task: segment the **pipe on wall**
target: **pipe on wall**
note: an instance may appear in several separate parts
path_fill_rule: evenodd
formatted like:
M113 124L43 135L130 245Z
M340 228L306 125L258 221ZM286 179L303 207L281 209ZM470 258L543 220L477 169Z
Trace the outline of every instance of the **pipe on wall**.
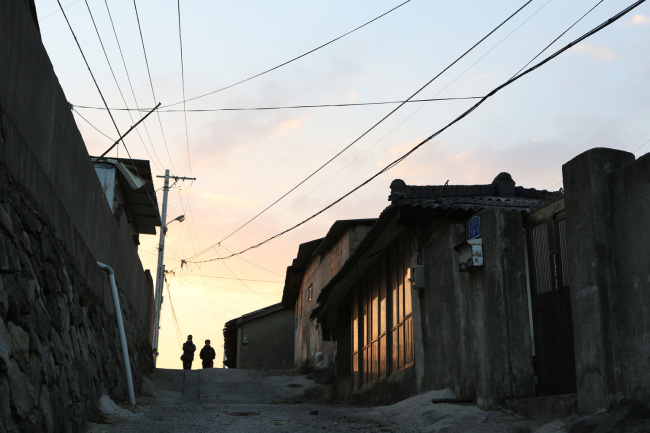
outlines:
M132 376L126 339L118 293L113 269L109 266L100 262L97 262L98 266L107 273L111 290L120 340L121 343L123 362L125 370L129 397L129 401L132 406L136 406Z

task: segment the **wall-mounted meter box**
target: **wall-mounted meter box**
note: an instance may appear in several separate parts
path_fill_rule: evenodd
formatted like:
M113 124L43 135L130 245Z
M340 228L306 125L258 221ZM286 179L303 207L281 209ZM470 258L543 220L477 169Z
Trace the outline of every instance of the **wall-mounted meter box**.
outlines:
M424 289L425 285L424 267L421 265L417 265L410 268L410 274L408 278L411 283L411 288L414 290L419 290Z
M460 244L455 247L459 255L460 264L458 269L462 272L473 271L483 268L484 265L483 261L482 240L480 237L475 239L471 239Z

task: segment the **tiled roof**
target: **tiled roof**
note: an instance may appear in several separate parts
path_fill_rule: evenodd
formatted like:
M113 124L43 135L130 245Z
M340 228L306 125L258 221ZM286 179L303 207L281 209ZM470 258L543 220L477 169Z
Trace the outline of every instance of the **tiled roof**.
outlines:
M322 320L329 297L334 288L348 272L355 268L355 264L381 235L385 227L400 208L419 208L431 211L433 217L437 211L446 213L452 211L463 214L470 214L485 210L491 210L510 211L528 214L548 203L563 198L563 190L557 191L536 190L531 188L515 187L515 183L510 174L506 173L500 173L491 184L479 185L448 185L422 186L406 185L402 179L396 179L391 184L390 205L384 209L378 219L357 248L344 264L340 270L323 288L317 300L318 306L313 310L311 318Z

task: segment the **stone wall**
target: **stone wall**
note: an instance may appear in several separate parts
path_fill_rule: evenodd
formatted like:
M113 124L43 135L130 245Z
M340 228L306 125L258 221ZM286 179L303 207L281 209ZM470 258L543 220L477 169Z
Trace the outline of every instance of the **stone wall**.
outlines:
M127 391L115 318L107 276L96 264L100 261L114 268L120 296L136 390L143 376L153 368L150 339L153 307L153 286L150 274L144 271L128 227L116 221L108 204L66 99L41 41L32 1L9 0L0 2L0 319L0 432L83 432L88 415L92 415L101 394L108 393L115 401L126 401Z
M58 239L44 213L22 188L12 181L0 165L0 431L15 432L83 432L86 418L93 413L100 395L106 392L119 402L127 400L127 388L121 356L121 350L107 276L98 268L83 270ZM144 376L152 367L152 359L146 331L127 298L122 297L121 302L136 390Z

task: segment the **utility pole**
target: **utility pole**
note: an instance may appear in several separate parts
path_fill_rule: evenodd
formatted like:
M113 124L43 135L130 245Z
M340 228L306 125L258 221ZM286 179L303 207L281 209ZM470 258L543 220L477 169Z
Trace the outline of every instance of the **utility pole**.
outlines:
M163 176L157 175L156 178L164 178L163 199L161 217L161 222L160 237L158 251L158 257L156 283L154 302L155 311L154 320L153 347L153 359L155 368L158 354L158 345L160 324L160 316L162 303L163 299L162 295L165 270L163 262L164 256L164 242L167 230L167 225L172 222L177 220L181 222L186 218L183 214L166 223L167 204L167 200L169 188L169 181L170 177L176 180L196 180L196 178L170 176L168 168Z

